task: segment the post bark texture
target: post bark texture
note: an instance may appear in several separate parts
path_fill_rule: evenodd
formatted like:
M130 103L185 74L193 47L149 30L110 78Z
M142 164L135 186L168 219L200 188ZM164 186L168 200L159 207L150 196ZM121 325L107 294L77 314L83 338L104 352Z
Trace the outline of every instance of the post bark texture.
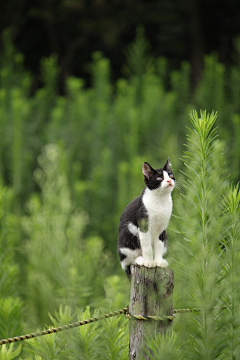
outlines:
M131 287L130 298L129 313L133 315L152 316L172 316L173 312L173 301L172 299L174 283L174 273L172 269L168 268L147 268L143 266L131 265ZM156 333L165 333L171 326L172 321L168 320L163 322L154 320L139 320L131 319L129 322L129 360L139 360L142 358L148 360L149 358L145 351L146 347L144 340L145 336L152 336Z

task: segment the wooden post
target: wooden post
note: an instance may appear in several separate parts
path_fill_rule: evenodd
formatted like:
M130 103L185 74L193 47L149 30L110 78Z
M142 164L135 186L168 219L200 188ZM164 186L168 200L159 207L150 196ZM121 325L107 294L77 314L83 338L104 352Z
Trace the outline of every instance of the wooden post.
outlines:
M131 265L131 289L130 298L129 313L133 315L154 316L165 316L173 314L173 303L172 298L174 283L174 273L172 269L168 268L147 268L143 266ZM129 322L129 360L140 360L142 356L144 359L148 360L149 356L144 351L144 347L146 348L144 341L144 336L153 336L155 332L160 333L165 333L171 326L172 321L168 320L163 322L154 320L139 320L131 319Z

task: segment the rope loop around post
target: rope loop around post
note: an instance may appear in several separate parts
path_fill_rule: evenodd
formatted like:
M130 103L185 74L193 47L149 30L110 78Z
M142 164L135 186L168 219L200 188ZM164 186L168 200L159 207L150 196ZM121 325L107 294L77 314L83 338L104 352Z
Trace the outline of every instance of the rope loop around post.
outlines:
M130 314L128 311L125 315L125 317L129 319L129 320L133 319L138 320L149 320L162 321L166 321L168 320L173 321L175 317L175 315L169 316L161 316L163 317L155 316L150 316L136 315Z

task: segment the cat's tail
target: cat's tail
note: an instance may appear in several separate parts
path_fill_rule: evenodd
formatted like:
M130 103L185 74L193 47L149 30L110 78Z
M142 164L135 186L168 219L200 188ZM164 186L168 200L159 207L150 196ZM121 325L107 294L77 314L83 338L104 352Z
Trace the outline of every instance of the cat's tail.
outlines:
M131 274L130 265L128 265L125 269L125 271L129 281L131 281Z

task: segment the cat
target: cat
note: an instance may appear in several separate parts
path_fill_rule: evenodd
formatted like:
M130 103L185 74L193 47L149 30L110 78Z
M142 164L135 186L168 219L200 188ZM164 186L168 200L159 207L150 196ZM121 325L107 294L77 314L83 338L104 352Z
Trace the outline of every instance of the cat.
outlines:
M146 186L143 190L141 195L136 198L126 206L120 218L118 244L118 252L122 268L125 270L130 279L130 264L143 265L147 267L168 267L168 262L163 257L167 250L166 246L167 236L166 230L172 211L172 201L171 194L175 184L175 178L171 170L170 158L168 158L166 163L163 168L153 169L147 162L143 162L142 169Z

